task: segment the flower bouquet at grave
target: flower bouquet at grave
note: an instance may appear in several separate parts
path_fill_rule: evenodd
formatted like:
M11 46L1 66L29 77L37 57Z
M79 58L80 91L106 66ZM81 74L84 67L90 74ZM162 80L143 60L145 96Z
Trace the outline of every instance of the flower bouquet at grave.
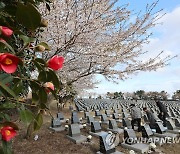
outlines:
M0 3L0 112L0 139L2 144L0 148L0 153L10 154L12 151L11 147L13 138L18 134L18 128L17 124L13 118L14 111L18 111L18 117L23 122L27 129L26 138L30 137L32 133L40 129L40 128L43 123L42 110L48 109L47 103L48 95L51 94L57 99L57 93L60 91L61 83L55 72L63 68L64 58L60 55L52 55L48 60L45 56L47 52L51 52L49 45L45 42L39 41L39 36L48 25L47 21L43 18L38 9L39 4L44 3L48 12L50 9L51 0L38 0L34 1L30 0L1 0ZM32 94L32 101L28 102L26 98L30 91Z

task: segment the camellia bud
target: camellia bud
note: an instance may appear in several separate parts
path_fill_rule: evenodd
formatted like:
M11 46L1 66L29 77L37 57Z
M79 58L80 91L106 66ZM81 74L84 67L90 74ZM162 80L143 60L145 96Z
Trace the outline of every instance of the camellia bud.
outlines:
M38 52L42 52L45 51L45 47L41 45L37 45L35 48Z
M48 25L48 21L46 19L42 19L40 25L42 27L47 27Z

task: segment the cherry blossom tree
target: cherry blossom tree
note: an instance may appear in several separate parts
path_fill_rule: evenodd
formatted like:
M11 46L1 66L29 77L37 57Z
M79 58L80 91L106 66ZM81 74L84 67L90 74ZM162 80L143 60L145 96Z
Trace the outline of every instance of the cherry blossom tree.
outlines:
M42 34L40 38L42 41L46 41L52 47L53 52L42 54L44 58L48 58L58 54L63 56L65 59L64 68L58 74L62 81L66 85L74 85L76 90L88 89L89 85L93 86L93 80L91 79L94 75L99 74L103 75L107 80L114 81L117 79L125 80L132 74L137 73L140 71L151 71L165 66L172 57L163 55L163 52L157 53L156 57L147 57L148 53L142 50L143 45L149 43L149 38L152 34L149 30L157 24L158 24L158 20L163 16L160 10L155 12L154 9L158 2L156 2L146 6L145 12L137 12L128 10L128 5L126 4L120 6L116 6L117 0L60 0L62 1L55 0L54 2L48 10L44 11L44 5L41 6L43 14L48 22L48 26ZM146 56L146 58L142 57Z

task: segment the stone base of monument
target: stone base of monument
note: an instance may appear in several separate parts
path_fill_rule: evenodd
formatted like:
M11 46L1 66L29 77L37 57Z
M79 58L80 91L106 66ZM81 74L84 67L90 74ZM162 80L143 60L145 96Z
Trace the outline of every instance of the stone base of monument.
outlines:
M175 129L173 130L167 130L167 132L176 134L180 134L180 130L179 129Z
M60 120L61 123L65 123L67 121L63 120Z
M131 144L121 143L121 145L122 147L130 150L134 150L135 152L142 153L147 153L149 150L149 145L141 143L137 143L130 145Z
M179 135L175 134L166 132L162 134L158 133L154 133L154 136L163 138L167 137L174 138L175 138Z
M60 132L65 130L65 127L61 126L62 127L49 127L50 130L52 130L56 132Z
M103 131L101 131L96 133L92 132L89 132L90 135L98 137L107 132Z
M120 119L115 121L118 123L122 123L122 120Z
M116 133L120 134L124 132L124 129L119 128L115 129L109 129L109 128L106 130L113 132L113 133L118 132Z
M118 151L116 151L114 152L109 154L125 154L123 153ZM103 153L102 153L99 151L95 154L105 154Z
M72 141L72 142L76 144L84 142L87 140L87 137L82 135L78 136L72 137L68 135L65 136Z

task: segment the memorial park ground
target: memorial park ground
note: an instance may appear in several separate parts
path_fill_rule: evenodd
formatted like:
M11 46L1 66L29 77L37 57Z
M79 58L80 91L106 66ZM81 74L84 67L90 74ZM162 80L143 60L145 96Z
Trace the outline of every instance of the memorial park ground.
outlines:
M99 142L98 138L94 137L92 138L91 142L86 142L79 144L75 144L66 138L66 134L68 133L66 130L61 132L54 132L50 130L49 129L50 124L51 122L51 118L48 114L44 114L44 123L42 127L39 131L34 134L32 138L28 139L28 140L24 138L25 134L25 128L19 127L23 129L18 130L18 134L13 141L13 145L14 153L17 154L92 154L96 153L99 149ZM154 154L156 153L167 154L179 154L180 152L180 143L175 143L177 144L165 144L161 146L162 147L158 146L157 147L158 152L154 152ZM71 112L69 110L67 105L62 111L64 115L65 119L70 117L71 116ZM56 106L56 102L52 103L50 107L53 115L55 118L57 111ZM119 145L116 149L120 151L128 154L129 150L125 149L120 146ZM81 134L88 136L88 128L84 128L86 129L81 129ZM78 112L79 117L83 117L83 112ZM34 135L38 134L38 138L35 142L34 138ZM135 133L139 136L141 134ZM22 123L18 122L16 122L20 124ZM120 140L122 140L122 136Z

